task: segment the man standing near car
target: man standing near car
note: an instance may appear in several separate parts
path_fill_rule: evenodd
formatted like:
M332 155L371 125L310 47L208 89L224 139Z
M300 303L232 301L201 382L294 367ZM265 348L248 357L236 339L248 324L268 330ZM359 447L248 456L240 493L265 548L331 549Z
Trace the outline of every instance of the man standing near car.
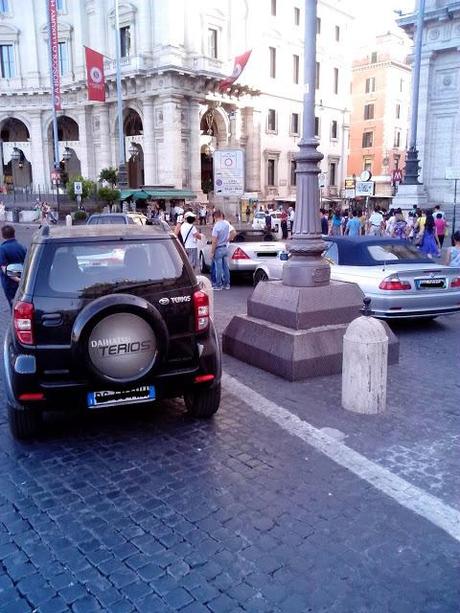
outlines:
M9 264L23 264L26 254L26 248L18 242L15 237L15 230L13 226L9 225L4 225L1 230L4 241L0 246L0 259L1 281L4 293L11 310L12 305L18 286L19 278L12 278L7 276L6 269Z
M214 212L215 220L215 224L212 230L212 235L211 254L215 268L215 283L214 288L217 292L223 289L230 289L230 274L228 262L228 243L233 238L235 233L228 221L225 220L222 212L218 209Z
M184 215L185 219L182 223L177 226L175 233L181 237L181 241L187 254L188 259L193 269L196 269L198 261L197 241L202 239L203 236L194 225L197 216L191 211L186 211Z

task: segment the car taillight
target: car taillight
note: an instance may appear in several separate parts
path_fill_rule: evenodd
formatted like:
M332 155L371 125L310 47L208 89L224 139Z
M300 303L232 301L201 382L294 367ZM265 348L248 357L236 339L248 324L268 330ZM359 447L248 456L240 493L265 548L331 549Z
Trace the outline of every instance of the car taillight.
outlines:
M385 279L380 283L379 288L383 290L390 290L395 291L406 290L410 290L411 286L409 282L405 281L401 281L400 279L396 278L389 278Z
M231 260L243 260L250 259L250 257L246 254L244 250L239 247L234 250Z
M460 288L460 277L456 277L458 278L455 278L451 281L450 286L452 288Z
M17 302L14 307L13 320L14 327L17 339L21 343L27 345L33 345L34 343L33 328L32 328L34 312L34 308L33 304L25 302Z
M208 328L209 324L209 297L205 292L201 291L196 291L193 295L193 299L195 318L195 332L203 332Z

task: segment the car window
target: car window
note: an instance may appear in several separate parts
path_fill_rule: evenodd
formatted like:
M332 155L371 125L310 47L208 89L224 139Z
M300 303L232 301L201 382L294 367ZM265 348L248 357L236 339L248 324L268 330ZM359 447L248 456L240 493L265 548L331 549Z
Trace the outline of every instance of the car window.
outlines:
M120 291L139 284L182 285L189 279L179 252L172 240L145 240L143 241L125 241L121 244L111 241L74 244L48 244L44 256L43 265L40 266L35 293L39 295L69 295L88 298L97 297L115 290Z
M403 261L410 262L415 260L420 261L428 261L415 246L408 243L400 242L396 242L394 243L383 243L366 246L368 251L373 260L377 262L382 262Z
M261 230L256 230L252 231L246 231L237 233L232 242L238 243L259 242L269 241L273 241L277 239L272 235L265 232Z
M331 262L335 264L338 264L338 248L336 243L332 242L330 243L326 243L326 249L323 253L323 257L324 257Z
M258 219L265 219L265 214L260 212L259 212L255 214L255 218Z

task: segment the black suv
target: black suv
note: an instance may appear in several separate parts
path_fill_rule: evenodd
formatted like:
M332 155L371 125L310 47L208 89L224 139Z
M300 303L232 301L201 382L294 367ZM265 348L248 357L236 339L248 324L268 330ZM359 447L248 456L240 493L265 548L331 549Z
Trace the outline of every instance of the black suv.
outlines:
M19 439L35 435L43 410L62 410L79 405L90 410L118 405L149 402L157 399L183 396L188 410L195 417L209 417L217 411L220 402L221 356L218 340L209 312L208 296L201 290L180 243L163 223L158 226L114 225L45 228L35 235L28 253L13 309L12 323L6 335L4 347L7 404L11 433Z

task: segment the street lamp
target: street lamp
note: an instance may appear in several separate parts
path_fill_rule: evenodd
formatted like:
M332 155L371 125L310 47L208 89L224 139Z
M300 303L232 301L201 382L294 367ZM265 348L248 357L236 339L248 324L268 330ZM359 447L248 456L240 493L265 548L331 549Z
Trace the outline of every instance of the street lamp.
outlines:
M330 284L330 266L322 256L325 244L321 237L321 225L319 209L319 163L323 157L317 150L318 142L315 136L316 44L317 0L305 0L305 48L304 55L305 85L302 138L299 145L300 151L295 157L297 182L296 191L296 206L292 239L286 243L289 256L283 267L282 281L260 282L247 302L247 315L235 315L223 333L223 350L233 356L291 381L311 377L336 373L341 371L343 337L347 326L359 313L362 302L362 292L355 284L335 282Z
M62 157L64 162L68 162L71 158L72 157L72 153L69 147L67 145L64 150L63 155Z
M133 141L132 140L129 148L128 151L131 157L133 158L137 156L139 152Z

